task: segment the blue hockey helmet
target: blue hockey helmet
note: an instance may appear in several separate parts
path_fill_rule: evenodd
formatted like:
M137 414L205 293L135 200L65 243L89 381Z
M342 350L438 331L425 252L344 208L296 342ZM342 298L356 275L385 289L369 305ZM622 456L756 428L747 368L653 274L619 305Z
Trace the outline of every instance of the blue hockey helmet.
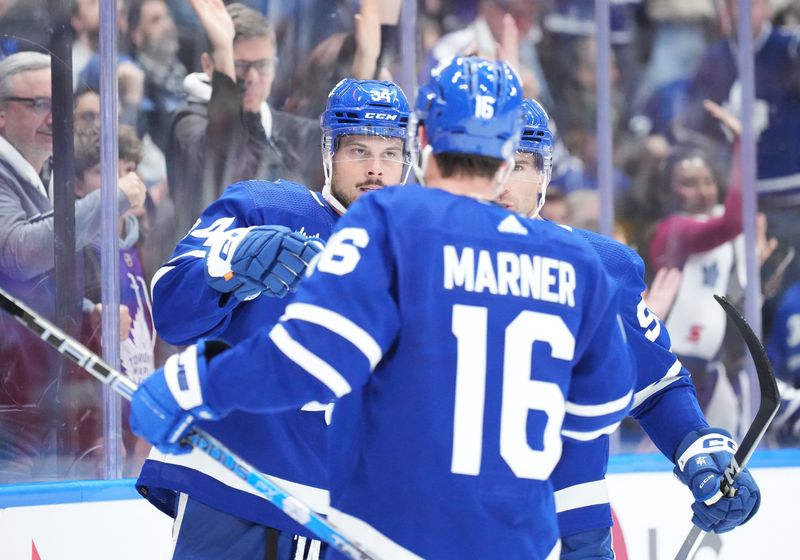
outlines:
M519 77L510 65L503 61L492 61L476 57L456 57L442 63L432 71L430 80L420 88L414 113L420 124L424 124L430 146L434 154L447 152L477 155L506 160L512 155L519 141L522 125L521 115L522 89Z
M531 153L544 153L551 154L553 146L553 136L549 126L549 117L545 110L537 101L530 99L524 99L522 103L523 123L523 128L518 150Z
M538 196L537 205L532 215L536 216L544 204L547 187L551 178L552 168L553 135L549 127L549 118L545 110L537 101L530 99L524 99L522 103L523 127L521 138L517 151L522 157L517 156L515 167L510 176L510 180L533 182L537 184L536 189Z
M323 134L328 134L334 139L340 135L357 134L368 134L401 138L405 138L410 108L406 96L398 86L391 81L359 80L348 78L339 82L329 94L326 108L321 117L320 122Z
M406 181L411 165L412 156L405 141L410 113L410 106L404 93L397 85L390 81L362 80L347 78L339 82L329 94L326 107L321 116L323 166L325 171L325 184L323 188L323 195L336 209L343 213L345 207L330 193L333 165L332 158L338 147L338 141L341 137L356 135L403 139L402 184Z

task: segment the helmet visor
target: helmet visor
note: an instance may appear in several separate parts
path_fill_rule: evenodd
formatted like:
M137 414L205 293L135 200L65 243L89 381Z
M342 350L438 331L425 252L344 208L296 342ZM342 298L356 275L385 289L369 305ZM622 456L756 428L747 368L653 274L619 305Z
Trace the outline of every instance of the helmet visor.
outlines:
M541 185L546 181L549 170L548 157L539 152L517 151L514 156L514 166L509 176L509 180L533 183Z
M403 184L407 178L413 157L407 149L405 138L405 130L391 127L384 128L378 127L362 127L356 129L344 131L336 129L336 136L324 135L324 150L336 164L355 164L373 166L381 171L385 184Z

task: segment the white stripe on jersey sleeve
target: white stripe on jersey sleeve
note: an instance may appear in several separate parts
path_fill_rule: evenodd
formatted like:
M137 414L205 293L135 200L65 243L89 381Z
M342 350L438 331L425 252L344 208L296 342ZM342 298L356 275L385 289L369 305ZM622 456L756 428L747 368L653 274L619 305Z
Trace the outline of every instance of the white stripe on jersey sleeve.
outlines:
M346 379L333 367L293 339L281 324L277 324L270 332L269 336L278 349L294 362L325 385L339 398L351 391L351 387Z
M587 432L568 430L562 430L561 432L562 436L579 441L590 441L604 435L613 433L621 423L621 421L595 431Z
M175 268L174 263L179 260L186 257L204 258L207 252L203 250L192 250L177 256L169 260L168 263L158 269L153 276L150 289L152 294L156 284L165 274Z
M151 294L151 298L153 297L154 291L156 284L164 275L176 267L165 265L158 269L154 275L151 281L150 290Z
M556 509L557 513L563 512L590 506L605 504L609 503L608 487L605 480L599 480L570 486L554 492Z
M665 387L680 379L680 373L682 366L681 362L676 359L675 363L671 366L665 375L659 380L636 392L634 396L634 400L630 411L632 411L642 404L647 399Z
M200 249L188 251L170 259L167 264L171 264L181 259L188 257L201 258L205 258L207 251Z
M566 413L577 416L588 417L596 417L614 413L625 409L630 402L633 391L630 391L625 395L613 401L595 405L581 405L567 401L565 404Z
M285 309L280 321L293 320L301 320L324 327L345 339L363 353L370 363L370 371L372 371L380 361L383 355L381 348L374 338L351 320L333 311L316 305L303 303L291 303Z

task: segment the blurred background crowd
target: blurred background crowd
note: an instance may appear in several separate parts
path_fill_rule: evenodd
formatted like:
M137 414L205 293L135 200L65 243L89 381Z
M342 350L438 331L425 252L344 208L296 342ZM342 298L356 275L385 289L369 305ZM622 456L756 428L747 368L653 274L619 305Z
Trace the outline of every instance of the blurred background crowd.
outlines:
M100 0L0 0L0 285L50 318L56 318L92 349L101 351L101 287L104 274L119 275L119 360L123 371L140 381L172 351L153 331L149 288L157 271L203 210L233 182L250 178L295 180L316 191L322 187L319 117L330 89L344 77L394 79L413 99L415 82L442 59L460 53L507 59L520 71L527 97L538 99L550 115L556 139L553 176L542 215L560 223L598 230L601 209L598 187L598 110L612 116L614 236L637 250L645 262L649 307L667 324L675 352L691 372L708 421L741 437L752 417L745 348L710 295L723 293L741 308L747 283L738 136L742 90L737 63L737 0L612 0L611 5L611 104L598 107L595 6L593 0L250 0L234 3L211 0L117 0L119 271L101 267L101 211ZM750 27L754 46L756 103L753 118L757 157L756 259L760 267L763 338L788 395L800 380L800 181L800 0L751 0ZM112 420L96 382L65 363L3 313L0 317L0 482L115 476L108 472L108 434L121 434L118 474L135 475L148 449L127 431L125 408ZM73 147L53 133L55 107L60 101L51 79L51 56L59 11L70 29L71 63L57 61L72 82ZM74 282L56 284L54 269L65 235L75 244ZM650 451L655 449L632 422L615 435L616 451ZM783 414L769 441L775 446L797 444L794 416L800 400ZM75 224L65 226L54 217L54 184L74 194ZM53 181L53 154L73 152L66 182ZM75 313L59 317L55 303L58 290L70 292Z

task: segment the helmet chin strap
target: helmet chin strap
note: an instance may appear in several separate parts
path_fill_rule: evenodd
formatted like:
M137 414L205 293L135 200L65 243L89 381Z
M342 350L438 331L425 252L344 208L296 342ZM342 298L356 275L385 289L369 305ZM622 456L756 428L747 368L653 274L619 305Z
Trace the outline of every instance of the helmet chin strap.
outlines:
M322 191L322 196L338 214L343 215L346 213L346 208L333 194L331 189L332 183L332 161L331 156L327 151L323 150L322 156L325 179Z
M545 177L543 180L543 184L539 196L539 198L536 209L530 214L529 218L535 219L539 218L539 214L545 203L546 197L546 191L549 183L549 179Z

